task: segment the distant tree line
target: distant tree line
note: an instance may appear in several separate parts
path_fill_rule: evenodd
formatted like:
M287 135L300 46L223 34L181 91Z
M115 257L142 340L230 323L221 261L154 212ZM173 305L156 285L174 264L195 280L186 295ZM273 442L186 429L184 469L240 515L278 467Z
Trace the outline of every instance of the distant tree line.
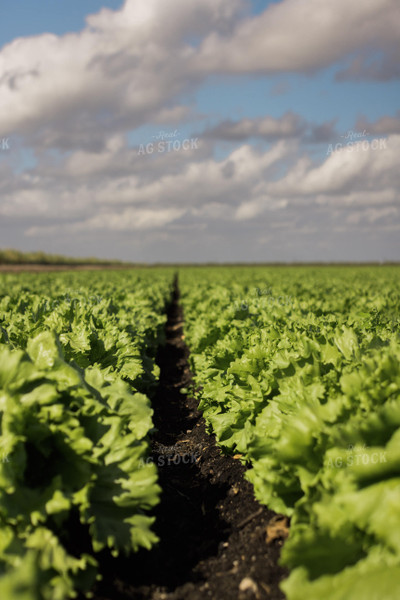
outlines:
M92 257L86 258L76 258L66 257L62 255L58 255L48 254L40 251L32 252L24 252L13 249L0 250L0 264L28 264L51 265L85 265L89 264L106 265L123 264L122 261L114 260L104 260Z

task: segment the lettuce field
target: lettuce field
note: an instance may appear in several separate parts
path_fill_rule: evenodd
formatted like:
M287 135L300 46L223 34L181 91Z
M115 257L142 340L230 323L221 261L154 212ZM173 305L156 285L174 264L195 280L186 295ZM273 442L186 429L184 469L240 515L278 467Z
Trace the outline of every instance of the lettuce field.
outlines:
M239 267L174 267L78 272L0 274L0 598L6 600L59 600L90 597L99 600L215 598L313 600L398 600L400 593L400 270L397 266Z

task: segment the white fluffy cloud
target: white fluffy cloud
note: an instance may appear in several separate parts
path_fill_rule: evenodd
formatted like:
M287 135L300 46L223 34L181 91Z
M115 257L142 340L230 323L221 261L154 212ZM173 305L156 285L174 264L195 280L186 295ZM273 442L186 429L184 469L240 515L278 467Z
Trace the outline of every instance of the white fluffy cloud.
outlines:
M395 135L388 138L376 138L372 140L357 141L351 145L343 144L336 150L331 151L326 160L319 166L313 168L308 160L299 160L296 166L282 179L270 185L270 190L279 195L297 194L302 195L315 195L324 193L344 195L355 189L360 190L375 190L379 194L389 185L393 187L400 186L400 177L397 167L400 148L400 135Z
M149 0L145 4L140 0L127 0L119 11L104 10L87 18L87 27L80 33L71 33L60 37L50 34L15 40L0 51L0 131L25 135L32 144L41 147L56 147L66 150L82 147L97 151L108 136L139 126L150 119L175 121L187 111L186 107L167 106L184 90L190 88L204 76L194 71L192 63L196 50L189 42L194 36L204 36L209 30L230 31L241 4L240 0L204 0L200 3L189 3L185 0Z
M118 139L100 154L86 156L80 152L67 160L68 190L57 177L52 178L47 170L42 174L39 167L34 177L27 175L8 193L4 191L0 204L0 214L4 217L29 217L31 225L25 232L30 236L53 235L57 232L81 232L93 230L114 231L137 231L155 229L185 220L186 224L195 221L206 226L210 219L220 223L257 221L260 217L268 215L269 221L282 219L282 214L294 215L301 210L326 210L334 219L337 209L369 210L369 215L377 215L392 222L394 218L398 219L400 176L398 169L398 156L400 152L400 136L391 136L380 141L380 147L364 149L361 143L350 148L345 147L330 154L322 164L316 164L308 157L298 158L298 143L291 141L279 141L267 151L261 152L246 144L234 150L224 160L217 162L211 158L192 159L176 173L165 172L161 159L153 168L153 179L149 180L141 176L140 170L134 173L129 172L129 160L125 160L125 169L110 176L107 166L115 163L124 152L132 156L132 149L122 148ZM283 163L288 165L286 172L277 177L276 167ZM354 215L347 221L349 225L356 223Z
M356 66L353 65L354 75L358 78L363 70L365 76L378 77L378 69L368 69L364 63L368 59L370 50L380 50L384 56L386 78L399 75L398 64L400 29L399 8L397 0L364 0L360 2L349 2L345 0L285 0L277 4L271 4L263 14L239 23L233 35L227 36L215 31L211 32L202 44L199 55L196 59L197 64L206 70L240 73L246 73L251 70L265 73L288 72L308 72L328 66L355 53L361 53Z

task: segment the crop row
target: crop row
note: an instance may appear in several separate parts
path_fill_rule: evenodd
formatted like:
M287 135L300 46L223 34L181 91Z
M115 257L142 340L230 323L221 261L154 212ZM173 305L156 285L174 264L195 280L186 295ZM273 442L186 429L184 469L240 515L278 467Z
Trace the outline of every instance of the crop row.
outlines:
M281 561L291 569L291 576L281 585L289 600L372 600L377 598L394 599L400 597L400 386L400 271L395 268L364 268L288 269L237 269L182 270L180 277L186 336L196 385L200 387L200 405L210 429L226 452L241 454L258 499L274 510L291 517L291 533L283 548ZM271 298L289 297L293 301L261 303L256 290L266 289Z
M153 428L150 398L157 382L158 368L155 364L156 348L164 340L165 307L171 295L172 277L168 271L157 273L120 271L78 274L3 276L0 281L0 410L1 420L0 455L0 597L10 600L61 600L74 595L76 590L89 591L98 575L98 563L95 554L104 549L115 555L150 547L158 540L151 529L154 518L148 513L159 500L156 466L148 462L148 435Z

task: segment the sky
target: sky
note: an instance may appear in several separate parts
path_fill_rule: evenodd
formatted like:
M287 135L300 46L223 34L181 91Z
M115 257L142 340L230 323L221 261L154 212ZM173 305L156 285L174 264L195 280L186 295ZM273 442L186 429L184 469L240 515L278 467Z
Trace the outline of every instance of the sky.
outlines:
M400 261L400 5L398 0L167 0L39 0L2 0L0 6L0 248L146 262L341 262Z

